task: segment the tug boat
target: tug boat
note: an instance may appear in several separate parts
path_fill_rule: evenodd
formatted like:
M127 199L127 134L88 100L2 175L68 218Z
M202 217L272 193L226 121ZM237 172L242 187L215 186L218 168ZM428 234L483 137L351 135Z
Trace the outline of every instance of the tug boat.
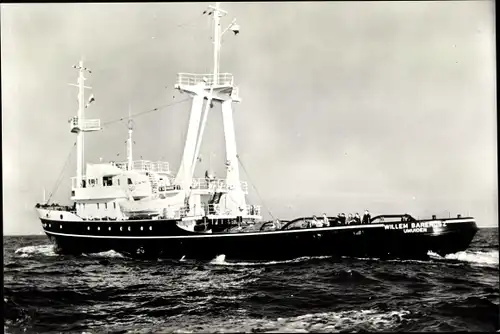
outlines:
M73 67L79 71L78 84L78 114L70 120L70 131L76 134L76 176L71 179L71 207L45 203L35 205L45 233L56 246L56 251L61 254L93 253L112 250L136 258L211 259L223 253L228 259L246 259L255 260L286 259L307 256L343 256L387 258L426 258L429 251L443 255L467 249L478 229L474 217L464 217L417 220L406 214L380 215L367 220L348 223L335 217L302 217L289 221L263 221L260 206L247 203L248 184L240 179L232 105L241 101L232 73L219 73L219 55L222 35L230 29L236 36L240 29L235 20L222 32L219 20L228 13L215 4L205 12L214 19L214 72L209 74L178 73L175 88L192 99L188 129L181 161L176 174L172 173L168 162L159 161L133 160L132 149L133 122L129 115L127 150L127 162L84 163L84 133L103 130L99 119L84 119L84 112L94 100L93 95L85 105L85 73L91 73L81 61ZM194 176L208 113L221 104L225 142L225 178L214 178L207 174L202 178Z

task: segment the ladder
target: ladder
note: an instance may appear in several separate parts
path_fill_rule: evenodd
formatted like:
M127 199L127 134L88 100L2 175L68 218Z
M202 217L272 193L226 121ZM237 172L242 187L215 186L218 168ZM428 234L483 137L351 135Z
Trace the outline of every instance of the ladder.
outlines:
M149 178L151 185L153 194L157 194L158 192L158 181L155 175L151 172L149 172Z

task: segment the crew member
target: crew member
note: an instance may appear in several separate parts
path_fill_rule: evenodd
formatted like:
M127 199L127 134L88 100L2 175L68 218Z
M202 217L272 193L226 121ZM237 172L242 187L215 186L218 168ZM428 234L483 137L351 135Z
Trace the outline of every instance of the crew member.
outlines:
M369 224L371 219L371 216L368 210L365 210L365 212L362 219L362 224Z
M316 216L314 214L313 216L313 220L311 226L312 227L320 227L320 225L318 224L320 224Z
M342 217L341 213L338 213L336 217L337 224L335 225L342 225Z
M209 172L207 169L205 173L205 178L207 185L207 187L209 187L211 176L210 178Z
M281 230L281 224L279 219L276 219L276 220L273 225L274 225L274 228L279 230L280 228Z
M359 213L355 213L354 220L355 224L360 224L361 222L360 216Z
M325 212L323 215L323 225L324 227L328 227L330 224L329 220Z

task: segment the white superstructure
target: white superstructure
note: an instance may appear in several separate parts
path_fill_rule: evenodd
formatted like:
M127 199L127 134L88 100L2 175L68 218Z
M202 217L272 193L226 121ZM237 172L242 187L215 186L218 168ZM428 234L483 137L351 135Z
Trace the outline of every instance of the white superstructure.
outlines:
M169 163L160 161L133 160L133 122L129 111L127 147L127 160L123 162L110 162L85 165L84 152L84 133L101 130L100 119L85 120L85 110L94 100L92 95L86 105L84 90L92 88L84 86L84 72L92 72L83 66L83 60L73 67L79 70L78 85L78 114L70 120L70 131L76 134L77 167L76 176L72 178L71 200L75 202L73 215L82 219L127 219L134 216L157 218L181 218L185 220L196 219L203 217L261 219L259 206L247 205L248 184L240 181L232 104L241 101L231 73L219 73L219 57L222 35L230 29L237 35L239 28L234 19L225 30L221 31L220 20L228 13L216 6L209 6L209 12L214 18L214 72L209 74L178 73L175 88L191 97L192 101L187 135L178 172L175 175L171 173ZM226 154L225 158L226 178L196 178L194 173L209 112L214 112L220 104L222 114Z

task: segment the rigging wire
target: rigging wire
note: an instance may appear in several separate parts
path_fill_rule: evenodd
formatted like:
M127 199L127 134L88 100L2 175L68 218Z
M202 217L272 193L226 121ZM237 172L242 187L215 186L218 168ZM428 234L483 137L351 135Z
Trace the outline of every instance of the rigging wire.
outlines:
M178 101L158 107L131 115L128 117L123 117L119 119L114 120L103 123L102 126L105 126L120 122L126 119L138 117L143 115L179 104L185 102L189 100L187 97L186 99ZM47 200L44 204L48 204L55 193L59 187L63 179L63 175L68 165L71 156L73 152L73 148L76 146L77 142L75 141L71 148L63 167L57 179L54 187L52 191L51 191ZM184 23L172 25L172 28L185 28L193 24L195 20L197 20L206 13L204 12L185 21ZM135 47L145 42L141 42L137 43L134 43L135 45L124 46L123 49L131 47ZM104 69L105 72L108 69Z
M56 181L56 183L53 189L49 195L48 200L43 204L48 204L50 201L52 197L57 190L61 183L63 179L63 177L62 177L67 167L70 160L70 158L73 152L73 148L76 146L77 142L78 141L75 141L71 148L69 153L67 157L64 165Z
M158 107L144 111L134 114L125 117L125 116L118 119L113 120L103 123L102 126L105 126L113 124L122 121L127 120L130 118L134 118L145 115L145 114L163 109L188 101L191 98L188 98L168 104Z
M274 221L275 219L275 218L268 207L265 204L260 194L254 184L250 179L249 173L248 173L241 160L238 154L236 156L248 179L250 183L254 189L260 200L263 206L267 211Z

